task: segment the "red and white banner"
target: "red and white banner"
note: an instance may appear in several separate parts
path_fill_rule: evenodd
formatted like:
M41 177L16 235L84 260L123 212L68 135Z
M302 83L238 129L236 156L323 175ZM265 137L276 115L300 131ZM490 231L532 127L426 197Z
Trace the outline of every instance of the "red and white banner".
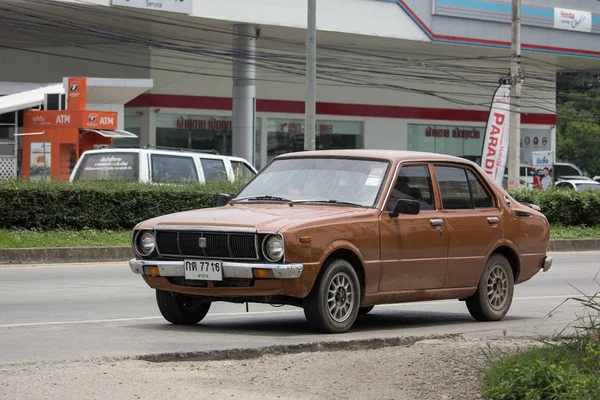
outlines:
M481 161L481 167L501 186L508 156L509 134L510 110L510 85L505 84L498 87L495 93L489 115L486 131Z

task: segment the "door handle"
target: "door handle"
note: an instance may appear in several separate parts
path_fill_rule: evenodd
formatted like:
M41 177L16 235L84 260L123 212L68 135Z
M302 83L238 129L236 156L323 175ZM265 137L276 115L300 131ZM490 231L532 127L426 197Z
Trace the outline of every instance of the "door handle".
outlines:
M487 220L490 225L493 225L498 223L499 222L499 218L497 217L488 217Z
M443 224L443 220L441 219L431 219L430 221L431 225L435 227L440 226Z

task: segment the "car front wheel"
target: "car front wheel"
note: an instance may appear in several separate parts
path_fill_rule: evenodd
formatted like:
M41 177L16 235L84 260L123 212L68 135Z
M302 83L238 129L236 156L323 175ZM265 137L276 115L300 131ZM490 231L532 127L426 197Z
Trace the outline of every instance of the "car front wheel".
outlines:
M325 265L323 273L304 302L304 311L307 321L312 329L325 333L341 333L350 329L356 320L359 309L361 293L358 277L355 270L346 260L336 259Z
M509 262L502 254L495 254L488 259L482 275L480 279L477 291L470 297L466 301L467 308L472 316L479 321L499 321L506 315L512 303L514 288L514 279L512 270Z
M162 315L167 321L177 325L194 325L201 321L207 314L211 306L211 302L202 302L200 297L180 294L176 294L158 289L156 289L156 298L159 309Z

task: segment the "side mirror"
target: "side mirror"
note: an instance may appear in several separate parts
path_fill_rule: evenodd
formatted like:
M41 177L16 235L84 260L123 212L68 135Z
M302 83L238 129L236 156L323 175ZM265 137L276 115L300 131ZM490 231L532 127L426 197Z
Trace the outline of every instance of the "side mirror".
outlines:
M420 204L418 201L414 200L403 199L399 199L396 204L393 211L391 213L391 217L394 218L398 217L401 214L417 215L420 211Z
M229 194L224 194L222 193L218 195L217 200L217 206L220 207L227 205L232 198L233 197Z

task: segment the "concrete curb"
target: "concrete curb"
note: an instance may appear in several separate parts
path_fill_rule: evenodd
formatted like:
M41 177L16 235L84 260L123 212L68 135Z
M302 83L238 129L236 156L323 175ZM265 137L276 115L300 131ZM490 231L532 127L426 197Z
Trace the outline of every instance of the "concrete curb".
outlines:
M561 240L554 240L550 241L548 249L549 252L565 252L588 251L596 251L600 250L600 239L576 239L572 240L565 239Z
M156 363L175 362L237 360L242 360L256 358L266 355L277 355L322 352L377 349L390 347L411 346L418 342L426 340L443 340L459 338L463 334L457 333L439 335L435 334L415 337L397 337L381 338L359 339L343 341L320 341L308 343L266 346L255 348L238 348L222 350L213 350L193 352L150 354L124 358Z
M134 255L131 247L114 247L78 247L56 248L32 248L10 249L0 249L0 264L41 264L64 263L84 263L95 262L118 261L125 261L131 259Z
M115 246L113 247L79 247L57 248L32 248L10 249L0 249L0 265L71 263L84 263L97 262L126 261L135 256L129 246L121 247ZM550 252L600 251L600 239L577 239L573 240L550 240L548 250Z

